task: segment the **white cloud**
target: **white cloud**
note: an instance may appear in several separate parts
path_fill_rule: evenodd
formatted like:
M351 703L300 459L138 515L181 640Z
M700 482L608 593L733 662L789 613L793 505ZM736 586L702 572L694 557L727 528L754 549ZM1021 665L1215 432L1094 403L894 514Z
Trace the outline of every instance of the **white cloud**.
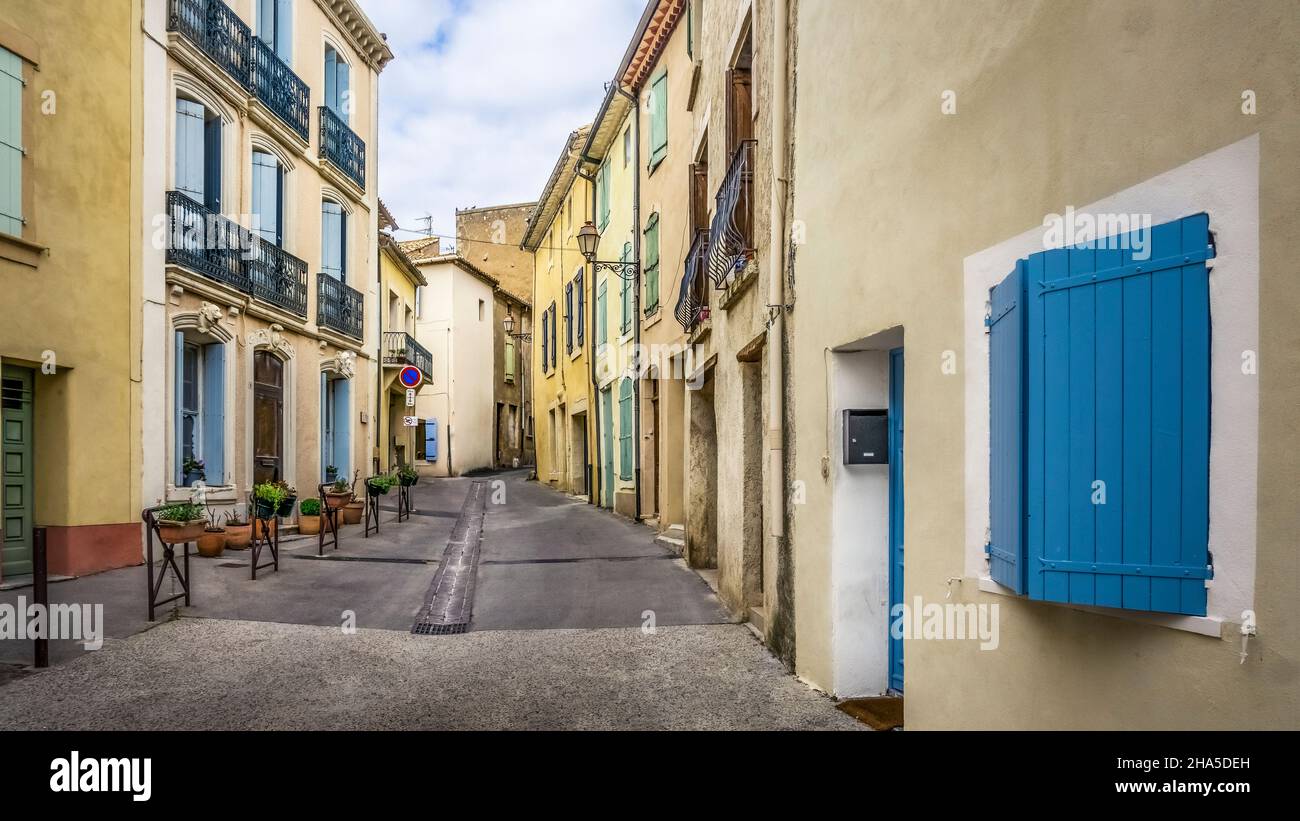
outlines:
M368 16L387 37L396 57L380 76L380 195L403 228L414 228L418 217L432 213L435 233L454 234L454 209L533 200L539 195L570 131L592 120L642 13L645 0L360 0Z

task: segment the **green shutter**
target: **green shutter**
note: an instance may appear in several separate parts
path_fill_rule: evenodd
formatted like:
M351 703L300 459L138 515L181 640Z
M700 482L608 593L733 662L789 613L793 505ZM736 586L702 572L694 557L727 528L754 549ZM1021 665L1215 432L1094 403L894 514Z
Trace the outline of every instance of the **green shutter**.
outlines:
M504 371L506 381L513 382L515 371L515 344L512 338L507 337L505 341L505 352Z
M602 230L608 225L610 214L609 177L607 164L599 169L597 181L600 219L600 227Z
M629 332L633 318L633 302L632 298L634 284L632 280L620 277L621 293L621 305L622 311L620 329L620 334L625 334ZM632 258L632 248L631 243L626 243L621 260L628 263Z
M631 378L625 378L620 385L619 408L619 416L620 428L619 433L620 455L620 463L619 476L621 480L631 480L633 472L632 445L632 402L633 394Z
M21 235L23 219L22 212L22 101L23 97L22 62L18 56L0 47L0 231L14 235Z
M667 73L663 72L653 81L651 92L651 144L652 148L650 166L656 166L666 156L668 149L667 108Z
M659 265L660 261L659 234L659 215L656 213L651 215L645 231L645 312L650 313L658 309L659 299Z
M608 280L599 282L597 293L597 341L598 345L605 345L608 341L607 293L607 288Z

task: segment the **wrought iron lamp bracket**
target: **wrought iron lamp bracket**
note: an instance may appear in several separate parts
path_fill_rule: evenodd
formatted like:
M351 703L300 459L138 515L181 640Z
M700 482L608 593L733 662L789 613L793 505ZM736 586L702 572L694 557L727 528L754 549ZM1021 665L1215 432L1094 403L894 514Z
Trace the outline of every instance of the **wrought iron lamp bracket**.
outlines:
M603 270L612 273L621 279L630 281L636 279L639 273L639 266L637 263L620 261L616 262L602 261L597 260L592 262L594 270L597 274Z

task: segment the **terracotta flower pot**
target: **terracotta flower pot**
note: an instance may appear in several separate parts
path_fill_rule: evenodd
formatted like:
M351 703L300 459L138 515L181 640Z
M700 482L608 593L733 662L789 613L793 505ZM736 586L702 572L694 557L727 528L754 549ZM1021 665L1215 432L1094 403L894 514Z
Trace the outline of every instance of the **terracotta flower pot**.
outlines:
M320 515L314 515L300 514L298 525L298 533L306 535L315 535L319 533L321 525L320 524Z
M360 524L364 510L364 502L357 501L350 503L343 507L342 512L343 520L345 524Z
M194 541L203 534L206 522L202 519L186 522L158 521L158 530L160 538L166 544L177 544Z
M199 555L208 558L219 557L223 552L226 541L226 534L224 530L205 530L197 539L197 547Z
M351 497L350 491L339 492L339 493L327 491L325 495L326 506L332 509L344 507L349 501Z
M225 548L233 550L243 550L248 548L251 540L251 525L247 524L243 525L233 526L228 525L225 530Z
M267 538L263 534L262 520L256 518L253 523L254 538L261 539ZM271 535L275 535L277 523L275 519L271 519L269 531Z

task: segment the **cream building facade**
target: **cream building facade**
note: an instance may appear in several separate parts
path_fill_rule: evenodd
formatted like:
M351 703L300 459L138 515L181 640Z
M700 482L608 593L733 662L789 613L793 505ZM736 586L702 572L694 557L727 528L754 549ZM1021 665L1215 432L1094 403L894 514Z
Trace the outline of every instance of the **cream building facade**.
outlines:
M239 506L257 481L282 478L310 497L332 463L343 476L365 468L375 447L374 388L378 381L377 228L376 154L378 74L393 56L379 33L352 0L244 0L228 6L216 0L145 0L142 200L144 333L144 497L153 500L186 499L200 472L185 468L201 461L210 504Z

